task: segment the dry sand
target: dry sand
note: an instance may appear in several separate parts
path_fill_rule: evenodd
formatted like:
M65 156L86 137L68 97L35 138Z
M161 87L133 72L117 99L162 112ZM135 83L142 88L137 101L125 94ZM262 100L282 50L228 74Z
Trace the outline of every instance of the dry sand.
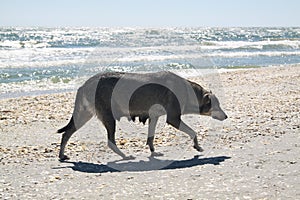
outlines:
M184 120L199 134L199 142L205 150L201 155L192 148L191 140L184 134L168 126L159 125L155 145L157 150L165 154L165 156L148 159L149 151L145 144L147 127L122 121L118 125L117 135L119 147L127 154L137 156L135 160L123 161L106 147L105 129L94 119L72 136L65 153L71 157L70 162L60 163L57 158L61 134L55 134L56 130L66 124L71 116L75 93L68 93L0 100L0 199L149 199L300 199L300 66L282 66L234 71L194 78L193 80L210 89L219 97L223 108L230 117L225 122L218 122L203 116L185 116Z

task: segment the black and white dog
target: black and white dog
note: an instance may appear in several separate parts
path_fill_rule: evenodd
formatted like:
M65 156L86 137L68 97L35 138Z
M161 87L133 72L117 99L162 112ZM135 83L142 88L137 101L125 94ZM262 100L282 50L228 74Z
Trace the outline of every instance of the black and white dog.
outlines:
M154 151L153 141L154 139L155 128L158 118L163 115L167 115L166 122L176 128L188 134L194 140L194 148L199 151L204 151L198 144L196 133L180 119L182 114L195 114L206 115L218 120L224 120L228 117L220 107L217 97L197 84L180 77L173 73L169 72L162 72L142 74L134 73L128 73L113 72L109 73L101 73L92 77L83 84L78 90L75 103L75 106L72 117L68 124L56 132L63 133L61 143L59 157L61 161L69 159L64 153L65 147L69 139L75 131L79 129L95 115L101 120L107 131L108 139L108 146L125 160L133 157L127 157L119 149L116 145L115 138L115 134L116 120L120 120L121 117L126 117L130 120L135 120L136 117L145 124L146 120L149 119L148 136L147 143L151 151L151 156L160 155Z

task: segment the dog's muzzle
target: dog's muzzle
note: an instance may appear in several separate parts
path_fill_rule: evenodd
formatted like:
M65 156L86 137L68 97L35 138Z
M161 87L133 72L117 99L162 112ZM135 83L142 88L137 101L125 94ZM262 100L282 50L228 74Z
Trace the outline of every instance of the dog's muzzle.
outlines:
M212 111L211 116L214 120L215 119L222 121L228 118L228 117L224 112L220 112Z

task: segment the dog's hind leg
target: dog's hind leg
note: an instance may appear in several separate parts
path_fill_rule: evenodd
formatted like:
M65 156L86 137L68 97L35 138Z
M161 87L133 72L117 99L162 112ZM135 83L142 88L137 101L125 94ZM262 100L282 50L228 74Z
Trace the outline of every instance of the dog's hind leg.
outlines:
M115 134L116 122L112 115L106 115L106 116L101 118L101 120L107 131L108 143L108 147L112 150L117 154L119 155L124 159L131 159L135 158L131 156L128 157L117 147L115 139Z
M167 117L167 123L171 125L177 129L186 133L192 138L194 143L194 147L197 151L201 152L204 150L199 146L198 142L196 132L182 121L180 118L181 117Z
M89 102L85 96L84 92L85 92L83 88L80 88L78 91L76 96L75 105L71 120L69 121L68 125L57 131L59 133L63 133L63 135L61 141L59 156L60 161L66 160L69 159L65 154L64 156L64 151L68 141L72 135L76 130L78 130L87 122L93 117L94 113L93 107L91 107Z
M158 120L158 117L151 117L153 118L149 118L148 134L147 143L145 144L149 145L150 150L151 152L151 156L162 156L163 154L155 152L154 146L153 144L155 132L155 128Z
M65 148L68 141L75 131L79 129L88 121L92 118L93 114L91 112L85 111L83 111L79 113L73 113L73 115L68 125L57 131L60 133L64 132L62 136L60 148L59 157L60 161L63 161L69 159L68 156L64 155Z
M59 158L60 161L68 160L69 158L68 156L64 155L65 148L68 141L72 135L76 130L74 122L74 120L73 115L68 125L63 128L59 130L58 129L58 133L60 133L64 132L62 136L60 147Z

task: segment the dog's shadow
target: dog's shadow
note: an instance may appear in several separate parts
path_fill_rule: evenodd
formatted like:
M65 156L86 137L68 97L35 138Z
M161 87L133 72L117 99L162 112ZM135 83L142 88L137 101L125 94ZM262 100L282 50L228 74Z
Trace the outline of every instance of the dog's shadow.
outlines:
M132 171L147 171L158 170L179 169L186 168L203 165L209 164L218 165L226 160L232 157L223 156L204 158L199 158L199 156L195 156L194 158L185 160L160 160L153 157L149 157L149 161L143 161L141 160L137 162L135 161L124 161L120 162L120 161L109 162L106 164L97 164L85 162L78 162L64 161L64 163L68 163L73 164L73 166L57 167L52 169L70 168L76 171L88 173L105 173L109 172Z

